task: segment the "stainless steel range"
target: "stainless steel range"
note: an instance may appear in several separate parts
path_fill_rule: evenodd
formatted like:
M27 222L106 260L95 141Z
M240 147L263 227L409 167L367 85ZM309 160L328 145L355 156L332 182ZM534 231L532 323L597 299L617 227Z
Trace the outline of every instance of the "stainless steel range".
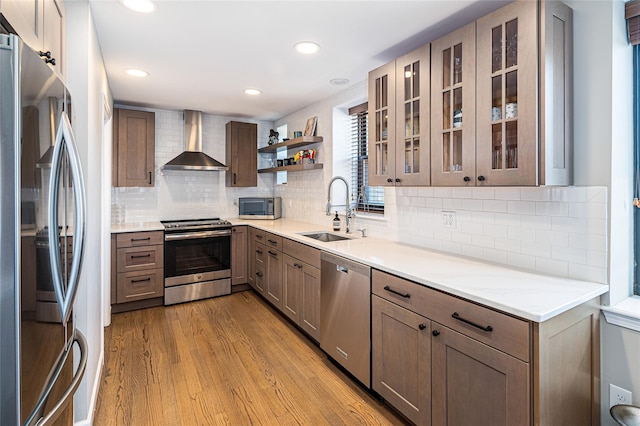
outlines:
M164 304L168 305L228 294L231 292L231 272L230 268L231 238L231 232L232 226L230 222L216 218L210 219L162 221L165 229L164 259L165 289Z

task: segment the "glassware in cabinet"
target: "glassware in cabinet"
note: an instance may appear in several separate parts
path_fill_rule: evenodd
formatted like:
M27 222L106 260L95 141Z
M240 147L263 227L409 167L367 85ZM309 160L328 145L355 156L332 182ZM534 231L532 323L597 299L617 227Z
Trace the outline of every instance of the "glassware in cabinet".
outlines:
M475 22L432 42L432 73L431 77L432 99L431 158L432 185L466 185L473 184L471 177L475 175L475 71L476 65Z

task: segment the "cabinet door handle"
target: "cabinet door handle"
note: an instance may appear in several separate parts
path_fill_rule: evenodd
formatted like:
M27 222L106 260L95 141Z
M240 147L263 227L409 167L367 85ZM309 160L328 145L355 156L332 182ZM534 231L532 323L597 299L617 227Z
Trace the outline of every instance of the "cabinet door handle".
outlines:
M400 183L401 181L401 179L400 178L396 178L395 181L396 183Z
M487 179L483 176L481 175L477 177L478 181L482 181L481 182L486 180Z
M274 252L270 250L269 249L268 253L273 256L277 256L277 252Z
M398 291L393 289L389 286L388 285L384 287L384 290L388 291L392 293L400 296L404 298L409 298L412 296L408 293L402 293Z
M256 249L256 253L261 254L263 254L263 251L258 249Z
M418 324L420 325L418 326L420 330L425 330L427 327L427 325L423 323L422 324Z
M48 59L50 59L52 56L50 51L45 51L47 52L41 51L39 51L39 55L40 57L44 57Z
M260 272L256 272L256 275L261 278L262 276L263 278L263 274Z
M233 173L233 184L235 185L237 182L237 174L235 173Z
M149 178L148 184L149 183L151 186L152 182L152 172L150 171L148 172Z
M303 268L301 267L303 266L297 263L292 264L297 268L299 269Z
M55 58L50 58L52 59L45 59L44 62L52 65L53 66L57 65L56 64L56 62Z
M440 331L436 330L433 330L432 333L433 336L436 337L440 335Z
M277 243L278 242L270 239L266 240L273 245L276 245Z
M392 183L394 181L390 178L388 178L387 181L388 183Z
M483 326L480 325L462 317L456 312L455 311L452 315L453 318L477 328L487 332L492 332L493 328L491 325Z
M132 278L131 283L135 283L149 281L152 279L149 277L142 279L133 279Z
M463 178L464 182L468 182L472 179L468 176L466 176Z
M148 258L152 255L149 253L148 254L142 255L131 255L132 260L133 259L138 258Z
M150 241L150 237L145 237L147 238L131 238L130 240L131 242L138 241Z
M255 235L256 238L261 240L263 237L262 235Z

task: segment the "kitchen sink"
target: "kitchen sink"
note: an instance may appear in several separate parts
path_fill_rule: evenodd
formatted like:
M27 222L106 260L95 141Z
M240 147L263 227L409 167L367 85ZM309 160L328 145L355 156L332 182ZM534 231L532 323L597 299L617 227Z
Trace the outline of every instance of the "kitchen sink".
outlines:
M344 236L323 231L318 232L300 233L300 235L320 241L325 242L329 242L347 240L351 238Z

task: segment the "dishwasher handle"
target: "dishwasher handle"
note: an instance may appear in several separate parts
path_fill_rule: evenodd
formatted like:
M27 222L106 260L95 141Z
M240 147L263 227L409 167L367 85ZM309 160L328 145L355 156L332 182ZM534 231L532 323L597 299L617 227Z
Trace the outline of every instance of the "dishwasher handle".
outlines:
M336 270L343 273L347 273L349 272L348 268L345 267L340 265L336 265Z

